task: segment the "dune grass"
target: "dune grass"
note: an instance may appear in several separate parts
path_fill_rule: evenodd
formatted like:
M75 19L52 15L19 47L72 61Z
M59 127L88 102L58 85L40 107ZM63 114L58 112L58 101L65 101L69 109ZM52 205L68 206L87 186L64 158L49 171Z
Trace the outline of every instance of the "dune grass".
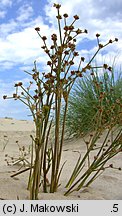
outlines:
M67 128L69 134L81 135L84 134L84 135L94 130L96 126L96 122L95 119L98 112L98 110L102 109L104 110L100 110L104 113L104 119L102 123L104 124L109 121L111 117L109 114L109 109L113 109L114 114L117 115L120 111L118 108L117 103L122 103L122 76L121 72L117 73L116 73L114 67L111 72L107 72L104 68L100 76L98 71L92 71L90 75L86 74L82 79L78 79L69 97L69 103L66 122ZM122 122L119 122L120 125Z

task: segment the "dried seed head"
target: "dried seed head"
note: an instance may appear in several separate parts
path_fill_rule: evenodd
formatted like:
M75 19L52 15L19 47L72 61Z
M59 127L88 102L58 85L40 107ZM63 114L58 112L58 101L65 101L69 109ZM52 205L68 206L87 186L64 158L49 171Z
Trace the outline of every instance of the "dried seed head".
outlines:
M43 49L44 49L47 47L45 46L40 47Z
M108 69L110 71L112 71L112 67L109 66Z
M46 36L42 36L42 40L44 41L48 39L47 38Z
M79 56L78 52L75 51L73 54L75 56Z
M33 97L35 100L38 99L38 95L34 95Z
M47 65L51 66L52 64L50 60L49 62L48 60Z
M79 76L77 77L83 77L83 75L80 71L77 75Z
M109 43L113 43L113 42L110 38Z
M49 54L49 50L47 49L46 48L45 53Z
M74 15L74 19L77 20L79 19L79 16L78 15Z
M63 18L67 18L68 16L68 14L66 12L63 16L65 17Z
M41 28L37 27L35 29L37 32L41 30L39 29Z
M96 37L100 37L100 34L98 33L97 32Z
M104 69L107 69L108 67L107 63L106 65L105 63L103 66Z
M6 99L7 97L7 95L5 95L4 94L3 99Z
M69 60L69 64L72 65L75 63L71 60L70 62Z
M74 28L74 26L72 25L71 26L70 24L69 29L71 32Z
M103 44L99 44L99 48L102 49L103 48Z
M18 87L18 86L17 82L14 86L14 87Z
M62 6L59 4L54 3L53 6L54 7L58 9Z
M56 34L52 34L51 37L52 40L55 41L57 40L57 35Z
M66 31L70 30L69 29L69 26L65 26L64 29Z
M17 94L13 94L13 98L17 98Z
M94 72L92 72L91 75L94 76Z
M69 51L66 50L64 53L65 55L69 55Z
M68 36L68 39L69 41L72 40L72 36Z
M75 75L75 71L71 71L71 75Z
M50 49L54 49L56 47L53 45L51 45Z
M18 86L22 86L22 82L20 82L19 81Z
M86 29L84 29L84 33L86 33L87 35L88 31L87 29Z
M120 166L119 168L117 169L121 171L122 169Z
M82 32L82 30L78 29L76 30L76 34L81 34Z
M81 61L83 61L84 63L85 59L84 57L83 57L81 57Z
M62 19L62 16L59 14L59 15L55 17L58 19Z
M118 42L118 38L115 38L115 41Z

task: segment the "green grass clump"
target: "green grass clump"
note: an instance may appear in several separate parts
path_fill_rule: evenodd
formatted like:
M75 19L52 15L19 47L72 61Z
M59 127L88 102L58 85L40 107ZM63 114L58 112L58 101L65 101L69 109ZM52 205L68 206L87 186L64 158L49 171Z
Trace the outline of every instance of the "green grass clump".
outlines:
M102 112L102 116L105 116L102 120L102 124L105 124L110 121L111 117L112 117L110 114L110 110L113 110L113 116L116 115L121 115L121 111L118 107L117 105L118 103L122 104L122 77L121 73L115 73L113 69L109 72L104 69L103 68L103 73L99 76L98 72L96 71L92 71L90 75L86 74L82 79L78 79L70 95L69 99L69 103L66 123L69 134L73 134L80 135L85 134L94 130L95 130L97 118L98 117L100 112ZM121 124L122 123L120 117L120 122L117 123Z

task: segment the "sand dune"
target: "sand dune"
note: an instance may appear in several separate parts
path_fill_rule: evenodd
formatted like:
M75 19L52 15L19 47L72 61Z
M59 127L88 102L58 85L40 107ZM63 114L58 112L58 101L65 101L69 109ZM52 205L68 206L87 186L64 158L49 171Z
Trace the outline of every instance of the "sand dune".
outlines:
M5 154L12 156L17 156L19 153L18 147L15 141L19 142L20 146L25 146L28 150L28 146L32 143L31 142L30 134L34 134L34 126L33 122L29 121L23 121L11 119L6 119L2 118L4 119L0 119L0 198L6 199L10 199L10 200L19 198L20 199L29 199L29 193L26 188L27 188L28 176L28 172L22 174L15 177L16 178L11 178L10 175L15 172L19 169L19 165L11 166L7 166L5 160ZM63 199L67 199L78 200L76 199L85 200L109 200L107 199L114 200L112 199L118 200L122 200L122 171L115 170L109 169L104 172L91 186L87 188L83 188L80 192L74 192L66 198L64 195L65 189L64 187L70 176L72 169L77 161L78 155L78 151L82 152L82 156L85 151L85 146L82 139L70 139L72 140L65 141L63 149L62 164L66 159L67 161L63 170L61 178L61 185L56 193L52 194L48 194L40 193L40 199L55 199L59 200ZM113 158L111 162L117 166L122 167L122 153ZM4 151L3 150L6 144L6 147Z

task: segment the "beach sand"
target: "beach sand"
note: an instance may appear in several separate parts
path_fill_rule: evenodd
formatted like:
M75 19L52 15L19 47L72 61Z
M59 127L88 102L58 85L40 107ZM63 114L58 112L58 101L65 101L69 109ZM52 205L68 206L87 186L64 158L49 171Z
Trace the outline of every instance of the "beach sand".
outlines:
M31 145L31 141L30 134L34 136L34 126L33 122L29 121L18 120L7 118L1 118L0 121L0 199L4 199L15 200L18 198L21 200L25 200L29 199L29 193L27 190L28 176L29 172L28 171L17 176L13 178L9 177L21 167L17 165L11 166L7 166L5 159L6 159L5 155L7 154L10 156L15 157L19 155L19 151L16 140L22 148L23 145L28 151L28 146ZM84 188L78 192L74 192L67 197L63 195L66 190L65 186L71 174L72 170L75 165L79 155L79 151L83 156L86 149L83 140L80 138L76 139L76 138L69 139L64 142L62 158L62 162L67 161L62 172L61 179L60 181L61 185L56 193L52 194L46 193L40 193L39 198L45 200L66 200L64 199L73 200L122 200L122 171L110 169L108 169L98 178L94 182L90 187ZM118 167L122 167L122 152L114 158L108 163L112 163Z

